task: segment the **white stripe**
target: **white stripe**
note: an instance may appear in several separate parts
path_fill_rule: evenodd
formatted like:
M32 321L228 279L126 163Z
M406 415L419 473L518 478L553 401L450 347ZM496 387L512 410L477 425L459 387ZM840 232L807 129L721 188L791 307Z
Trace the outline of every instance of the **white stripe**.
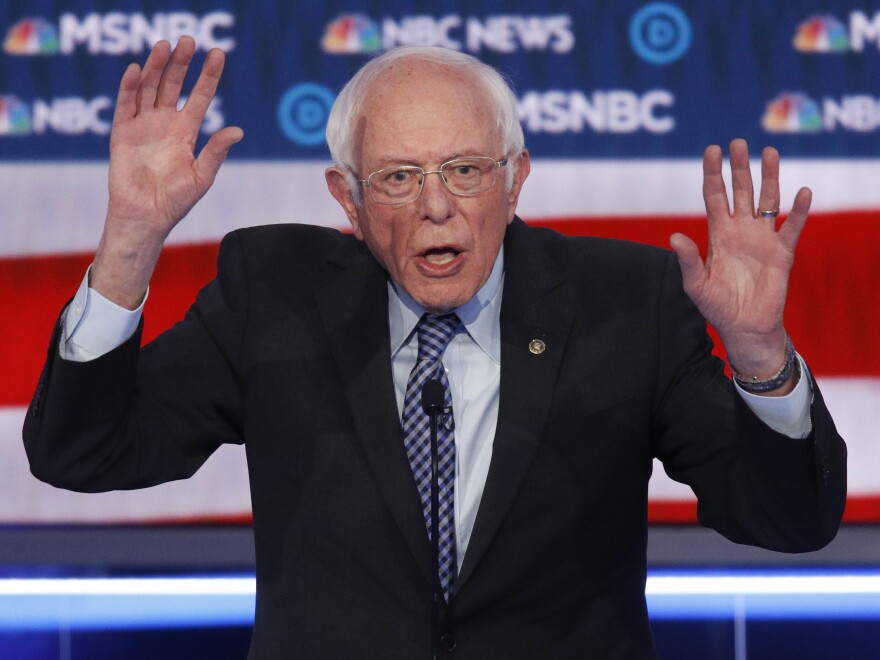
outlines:
M253 577L230 578L194 578L105 578L19 579L0 579L0 596L27 596L42 595L65 596L122 595L202 595L206 596L221 595L255 595L255 581Z
M132 522L200 516L243 516L250 512L249 488L243 447L223 446L193 478L136 491L118 491L100 494L81 494L57 489L39 482L30 474L20 438L25 408L0 407L0 523L57 523ZM862 378L824 377L818 381L838 429L848 444L848 494L858 496L880 496L880 481L876 467L880 462L880 448L874 439L880 424L880 378ZM694 499L690 489L669 479L657 462L649 486L649 497L654 501L677 501Z
M28 631L47 630L139 628L232 625L246 626L253 624L255 581L253 577L201 577L196 578L46 579L23 579L0 580L0 631L14 631L20 635ZM689 619L736 618L744 622L754 619L816 619L835 618L876 620L880 598L880 577L874 573L835 575L818 573L795 575L782 573L705 575L697 571L680 571L675 574L661 572L648 574L645 591L650 616L656 620L685 618Z
M880 426L880 378L823 377L816 379L839 432L846 442L848 448L847 477L849 496L880 496L880 479L877 468L880 463L880 445L875 441L876 431ZM649 484L649 499L656 501L668 501L695 500L694 496L689 487L673 481L666 475L660 462L655 460L653 475Z
M536 160L522 194L518 211L526 219L603 216L702 215L701 166L698 160ZM4 237L0 244L0 257L63 253L92 253L98 242L107 205L107 163L0 163L0 199L4 199ZM296 222L343 228L349 226L343 211L326 189L324 174L327 162L232 161L223 166L211 191L170 235L169 244L216 242L230 230L243 226ZM783 209L801 185L814 190L813 211L880 209L880 160L783 160L781 173ZM755 161L753 173L760 168Z
M880 574L781 574L770 572L745 575L702 575L697 572L680 572L673 575L655 573L647 577L645 593L649 595L717 595L802 594L880 594ZM0 596L23 596L50 595L54 596L159 595L171 596L180 595L254 595L256 590L254 577L161 577L157 578L72 578L0 579Z
M653 595L674 595L678 594L703 595L810 594L880 594L880 575L781 575L769 573L760 575L711 576L700 575L650 576L647 581L646 594Z
M756 619L821 619L832 618L876 620L880 605L880 574L851 571L847 574L793 574L768 572L726 575L701 575L699 571L679 571L673 575L658 572L647 577L646 596L650 616L655 620L676 618L697 619L716 618L733 619L735 627L742 637L739 641L744 642L745 622Z
M251 513L244 447L233 445L222 446L192 478L168 483L147 489L93 494L76 493L55 488L39 481L30 474L21 439L21 430L25 408L0 407L0 523L106 523L145 522L168 519L213 516L245 516Z

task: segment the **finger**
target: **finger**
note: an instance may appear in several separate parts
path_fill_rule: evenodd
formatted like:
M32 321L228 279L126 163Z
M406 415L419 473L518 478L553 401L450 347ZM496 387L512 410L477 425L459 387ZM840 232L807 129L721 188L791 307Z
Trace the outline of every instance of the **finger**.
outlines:
M684 289L690 295L699 289L705 274L705 268L696 243L688 237L680 233L674 233L670 238L670 245L677 255L681 270Z
M812 197L812 191L808 188L804 187L799 190L795 197L791 211L779 229L778 235L783 245L793 253L806 223Z
M165 68L158 86L156 103L157 107L161 106L175 108L178 101L185 77L196 47L195 40L188 36L182 36L171 55L170 60Z
M225 60L225 52L215 48L208 53L199 76L186 103L183 111L195 121L201 123L214 96L223 71Z
M242 139L244 134L240 127L226 127L213 134L201 151L195 163L196 170L205 190L212 184L220 167L225 160L231 147Z
M720 217L727 219L730 214L729 203L722 173L722 155L721 148L716 145L711 145L704 151L703 166L703 195L707 213L710 222Z
M762 173L761 188L758 206L758 211L771 211L779 209L780 202L779 179L779 155L776 149L767 146L762 153ZM775 225L775 218L773 222Z
M750 168L747 143L741 139L731 141L730 148L730 162L733 194L734 216L743 216L748 215L749 219L755 217L754 192Z
M157 90L163 72L170 56L170 43L164 40L158 42L151 51L144 65L141 77L141 83L138 91L137 102L137 112L140 113L154 106Z
M114 126L122 122L135 116L137 109L137 98L141 77L141 70L138 64L132 62L126 69L121 79L113 119Z

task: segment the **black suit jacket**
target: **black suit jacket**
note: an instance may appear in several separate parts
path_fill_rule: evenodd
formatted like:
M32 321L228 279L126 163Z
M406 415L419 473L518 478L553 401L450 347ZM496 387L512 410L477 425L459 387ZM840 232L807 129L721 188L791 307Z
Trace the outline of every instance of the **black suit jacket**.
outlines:
M817 390L812 406L813 434L805 441L792 440L769 429L742 404L715 358L700 315L682 292L676 258L667 251L617 241L565 237L513 221L505 240L506 268L501 315L501 384L499 417L486 487L447 619L457 658L640 658L654 655L645 604L647 485L655 455L673 478L689 483L699 498L700 520L735 541L786 551L813 550L834 538L845 500L845 450ZM237 231L223 240L217 278L203 290L184 320L139 352L138 337L93 362L78 364L58 359L56 336L25 424L25 442L34 475L60 486L85 491L140 487L191 475L221 442L246 443L253 507L257 565L257 605L252 658L427 658L430 647L430 552L418 497L405 454L392 385L385 272L356 239L330 230L290 225ZM538 337L548 348L536 356L527 346Z

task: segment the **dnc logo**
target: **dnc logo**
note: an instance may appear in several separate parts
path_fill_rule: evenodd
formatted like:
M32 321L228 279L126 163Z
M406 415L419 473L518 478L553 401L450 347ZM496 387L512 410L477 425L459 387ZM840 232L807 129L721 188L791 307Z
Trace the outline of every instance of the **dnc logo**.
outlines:
M13 25L9 30L3 45L4 51L11 55L44 55L57 53L59 49L59 43L58 34L55 26L40 18L26 18Z
M819 53L832 52L845 52L850 50L849 34L844 24L834 17L830 16L813 16L806 21L798 25L793 42L794 49L801 52Z
M685 13L675 5L665 2L655 2L644 6L632 16L629 26L629 35L631 46L639 57L654 65L666 65L678 60L688 51L692 38L692 30L690 21Z
M325 52L340 54L367 53L376 52L382 49L382 39L380 30L378 25L363 14L354 14L350 15L342 15L327 25L321 44L322 48Z
M771 133L789 133L818 132L822 130L822 115L818 104L803 93L783 93L768 104L761 122L764 129Z
M307 147L316 147L324 144L326 125L330 110L335 100L335 96L332 91L322 85L305 81L292 87L282 96L277 108L277 120L284 135L294 143Z
M0 136L11 135L28 135L31 131L31 120L28 106L15 96L9 95L0 95Z

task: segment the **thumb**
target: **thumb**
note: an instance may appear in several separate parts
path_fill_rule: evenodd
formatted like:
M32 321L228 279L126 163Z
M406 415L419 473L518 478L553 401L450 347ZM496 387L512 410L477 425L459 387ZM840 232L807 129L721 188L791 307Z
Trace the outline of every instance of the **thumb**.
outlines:
M677 255L682 274L684 287L686 291L691 290L700 280L704 275L704 265L697 246L693 240L686 236L680 233L673 233L670 238L670 247L674 250Z
M241 128L234 126L223 128L212 135L201 151L195 163L196 170L200 179L205 183L205 189L212 184L220 167L225 160L232 146L243 139L244 134Z

